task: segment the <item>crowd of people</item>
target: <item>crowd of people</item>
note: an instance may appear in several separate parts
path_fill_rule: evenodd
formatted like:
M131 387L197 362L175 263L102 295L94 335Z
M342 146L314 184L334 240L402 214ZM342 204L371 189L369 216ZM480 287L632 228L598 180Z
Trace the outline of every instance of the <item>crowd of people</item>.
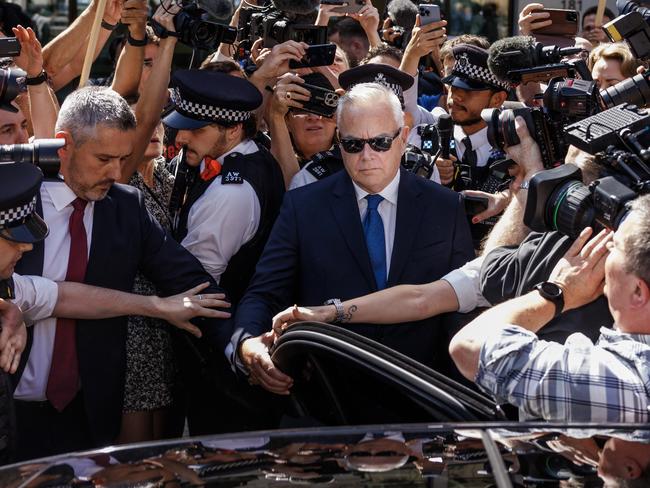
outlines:
M544 86L536 82L515 86L489 70L489 39L468 32L448 39L445 19L422 25L416 4L413 25L397 26L367 0L357 13L336 14L336 5L320 5L311 21L325 30L336 51L332 65L297 68L310 46L304 42L256 40L248 51L223 42L197 69L171 69L179 38L174 20L183 7L170 0L164 0L150 18L144 0L109 1L100 27L98 53L120 20L128 30L118 49L114 74L63 96L63 87L80 75L82 56L99 2L93 1L74 23L43 47L31 28L13 27L22 54L5 61L6 70L22 70L25 88L14 100L0 106L0 144L54 143L61 166L53 174L27 162L0 163L0 366L11 376L16 417L16 444L9 455L15 460L114 444L177 437L187 428L192 435L277 427L295 381L272 362L273 343L296 321L331 321L464 382L462 377L499 401L519 407L520 418L588 422L648 422L650 379L650 196L635 197L619 229L585 227L579 236L531 231L523 222L531 178L548 170L522 116L514 120L519 143L494 148L481 112L516 101L539 107ZM624 42L609 43L591 10L583 12L576 44L598 88L607 88L645 69ZM563 163L579 167L585 185L604 175L594 156L571 146ZM542 4L527 4L519 15L520 35L531 36L550 22ZM429 151L429 131L451 117L449 137L438 137L439 151ZM313 100L321 92L338 101L335 110ZM468 217L466 202L471 196L486 204ZM230 23L236 27L248 5L242 1ZM606 9L603 23L617 17Z

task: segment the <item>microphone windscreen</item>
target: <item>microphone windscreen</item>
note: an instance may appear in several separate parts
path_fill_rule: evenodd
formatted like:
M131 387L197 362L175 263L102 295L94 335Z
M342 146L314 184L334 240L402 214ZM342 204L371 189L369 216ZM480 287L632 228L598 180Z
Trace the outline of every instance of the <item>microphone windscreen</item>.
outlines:
M410 0L392 0L388 5L387 10L388 14L391 19L393 24L402 27L407 31L411 30L415 24L416 16L418 13L418 9L414 3Z
M489 48L488 67L497 79L504 82L510 82L507 73L512 70L530 68L535 66L533 54L534 52L535 38L528 36L517 36L502 39L497 41Z
M318 11L320 3L320 0L273 0L273 3L277 10L284 12L297 14L300 15L306 15L314 13Z
M439 131L443 131L452 130L453 126L453 121L451 115L450 115L446 113L445 114L441 114L438 119L438 129Z
M234 10L233 0L199 0L198 5L216 19L221 20L226 20L230 18L233 14Z

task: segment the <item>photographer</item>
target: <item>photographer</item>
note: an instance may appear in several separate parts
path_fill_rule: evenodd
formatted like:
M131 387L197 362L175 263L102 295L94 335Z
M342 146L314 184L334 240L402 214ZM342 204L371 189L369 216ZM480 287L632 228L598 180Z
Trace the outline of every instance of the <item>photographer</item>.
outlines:
M630 212L616 232L604 230L590 240L592 229L586 228L553 269L547 281L536 286L535 290L488 310L460 331L450 343L450 353L462 373L500 401L518 405L523 419L540 418L550 421L587 422L648 422L650 393L647 386L650 380L646 366L650 352L650 258L648 254L650 230L650 196L641 196L632 203ZM609 308L615 320L615 330L602 329L596 346L582 334L572 334L564 345L540 340L536 334L550 321L564 312L574 310L594 301L604 292L608 299ZM594 327L604 323L602 315L589 324Z
M627 44L621 42L619 43L604 43L593 49L590 54L588 60L588 67L591 71L592 77L597 84L599 89L603 90L637 74L638 67L643 65L640 61L636 59Z
M291 189L313 182L320 178L313 174L310 163L317 154L333 150L337 122L331 117L325 117L302 109L303 103L309 101L311 92L301 85L306 84L333 91L333 87L321 73L312 73L301 77L287 72L277 83L269 107L269 115L268 119L271 139L271 151L282 167L287 187ZM342 169L342 163L332 167L326 166L322 177ZM338 160L335 156L322 163L327 165L331 159ZM300 165L298 158L302 161Z

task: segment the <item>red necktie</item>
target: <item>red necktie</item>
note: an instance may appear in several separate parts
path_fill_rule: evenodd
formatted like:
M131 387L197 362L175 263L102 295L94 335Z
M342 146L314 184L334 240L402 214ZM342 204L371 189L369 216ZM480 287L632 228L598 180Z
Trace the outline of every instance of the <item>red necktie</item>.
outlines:
M204 168L200 175L201 179L207 181L215 177L220 174L221 170L221 165L218 160L216 160L209 158L205 158L204 163L205 163Z
M51 366L46 391L46 397L58 411L62 411L76 396L79 384L79 374L76 344L76 320L58 318L56 326L56 331ZM78 198L71 203L74 209L69 221L69 229L71 240L66 281L83 282L85 278L88 256L87 237L83 219L87 201Z

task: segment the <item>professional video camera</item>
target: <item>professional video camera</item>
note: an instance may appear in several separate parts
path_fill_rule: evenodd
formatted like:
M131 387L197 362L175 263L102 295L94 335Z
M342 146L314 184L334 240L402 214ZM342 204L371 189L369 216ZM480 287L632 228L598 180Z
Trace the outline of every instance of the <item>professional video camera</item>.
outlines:
M166 37L170 35L174 35L178 37L179 41L195 49L211 51L215 51L221 43L233 44L237 38L237 28L207 20L208 15L207 11L199 7L196 3L184 1L181 5L181 9L174 17L174 25L176 33L172 34L156 21L152 20L150 22L155 33L160 37Z
M567 141L582 150L594 155L603 176L588 186L583 184L580 169L570 164L538 173L530 180L524 223L533 230L542 232L554 229L575 239L586 226L605 227L616 230L629 210L629 203L639 195L650 192L650 111L628 104L622 104L566 127Z
M285 6L283 2L276 2L264 7L247 6L240 10L238 29L238 36L240 55L244 55L251 47L257 38L263 38L263 47L270 47L290 40L306 43L310 45L324 44L328 42L326 26L316 26L307 10L299 8L301 2L296 2L292 10L290 4Z
M0 145L0 163L9 162L13 162L17 163L21 162L34 164L40 168L46 178L58 178L60 167L60 160L57 151L65 145L65 139L38 139L33 142L28 144Z

